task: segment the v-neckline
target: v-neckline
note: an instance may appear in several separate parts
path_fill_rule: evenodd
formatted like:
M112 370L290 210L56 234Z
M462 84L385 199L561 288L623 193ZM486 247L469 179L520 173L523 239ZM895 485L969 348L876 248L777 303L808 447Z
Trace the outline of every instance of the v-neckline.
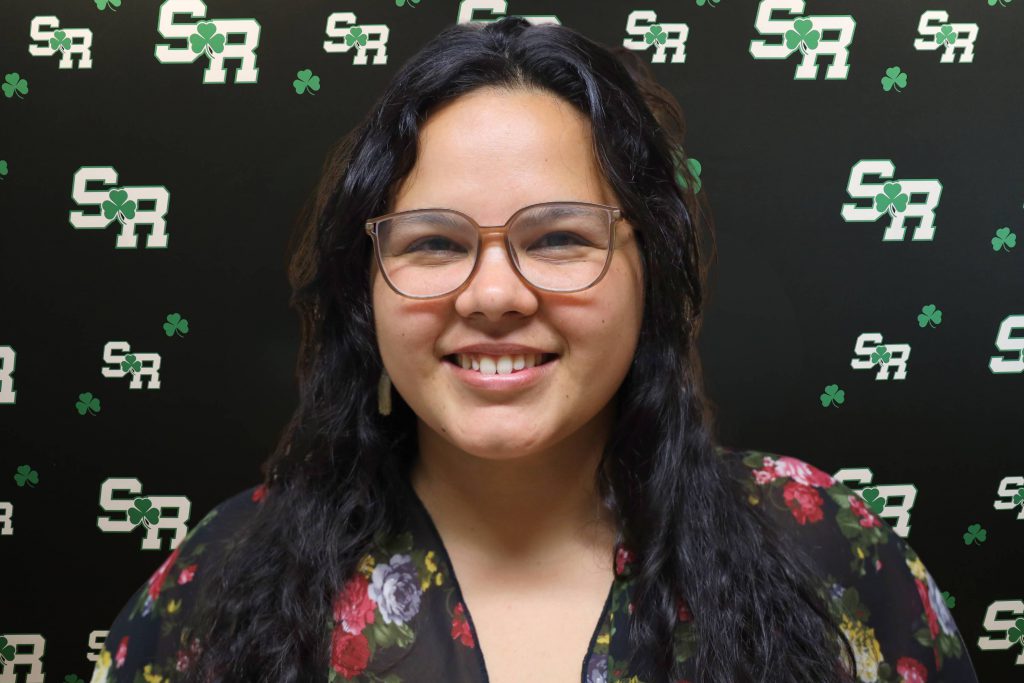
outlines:
M489 683L490 680L479 639L469 606L466 601L456 575L455 569L443 540L429 511L413 487L411 481L406 480L406 485L410 498L424 519L432 543L442 558L458 601L462 606L467 624L474 644L475 656L479 668L483 683ZM592 631L587 650L582 660L580 682L586 683L589 664L595 649L596 642L601 633L608 618L614 596L620 580L613 569L613 577L597 622Z

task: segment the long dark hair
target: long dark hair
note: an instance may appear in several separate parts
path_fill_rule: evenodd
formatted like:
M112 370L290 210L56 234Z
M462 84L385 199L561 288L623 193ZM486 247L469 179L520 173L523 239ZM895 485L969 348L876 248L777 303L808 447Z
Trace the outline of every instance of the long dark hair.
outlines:
M638 557L629 636L633 644L632 672L648 683L680 679L672 648L680 596L688 603L699 640L694 662L699 682L802 680L814 683L852 680L839 662L839 641L846 644L849 667L853 649L826 607L808 558L776 530L759 506L749 506L714 435L714 413L705 397L697 348L707 269L701 232L711 228L710 210L683 153L684 116L673 96L655 82L649 67L630 50L606 47L561 24L536 25L512 15L489 24L452 24L403 65L365 119L329 152L318 187L298 223L290 250L291 303L302 321L298 367L299 403L271 456L261 466L267 496L203 586L190 631L204 644L188 680L292 683L323 678L328 669L332 601L378 534L390 532L400 520L398 487L416 454L416 416L396 392L390 416L377 413L377 387L382 367L374 330L370 280L372 245L363 228L366 219L389 211L394 189L415 163L419 128L435 106L484 86L541 89L561 97L590 118L598 162L634 225L644 265L645 308L635 360L616 395L619 411L596 475L600 493L621 521L625 540Z

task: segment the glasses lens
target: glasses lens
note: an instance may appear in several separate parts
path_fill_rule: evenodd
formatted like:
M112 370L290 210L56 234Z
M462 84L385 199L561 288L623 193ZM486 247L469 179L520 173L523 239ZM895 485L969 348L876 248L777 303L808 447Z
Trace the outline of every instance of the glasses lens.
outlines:
M596 207L566 204L535 207L521 213L510 227L509 237L517 264L526 279L539 288L558 291L583 289L593 284L604 268L608 255L611 227L607 211ZM479 247L479 233L472 223L454 212L424 211L387 219L378 224L378 244L385 274L397 289L411 296L439 296L461 287L473 269Z

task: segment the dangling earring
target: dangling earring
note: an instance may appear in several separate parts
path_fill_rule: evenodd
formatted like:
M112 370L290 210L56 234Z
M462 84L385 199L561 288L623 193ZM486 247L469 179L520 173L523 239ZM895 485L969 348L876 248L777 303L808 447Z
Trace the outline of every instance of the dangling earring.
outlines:
M378 412L385 416L390 414L391 410L391 381L386 369L382 369L382 371L378 385Z

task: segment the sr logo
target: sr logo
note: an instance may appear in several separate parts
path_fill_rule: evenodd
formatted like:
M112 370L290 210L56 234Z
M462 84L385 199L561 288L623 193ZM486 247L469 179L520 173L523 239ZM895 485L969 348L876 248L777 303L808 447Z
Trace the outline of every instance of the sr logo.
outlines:
M144 245L149 249L160 249L167 248L166 216L169 203L169 190L164 186L117 186L118 175L114 167L81 167L74 173L72 185L72 199L80 206L93 206L97 209L95 213L71 210L68 218L73 228L84 230L103 230L115 221L122 225L114 245L116 249L135 249L138 245L138 237L135 230L138 225L146 225L152 227ZM113 189L92 190L86 188L94 181ZM142 202L152 203L144 209L140 206Z
M882 334L865 332L858 336L855 346L855 356L851 361L851 368L868 370L878 365L878 370L875 380L889 380L890 370L895 370L892 379L896 380L905 380L907 372L907 363L909 359L911 348L909 344L902 343L892 344L882 344L883 338Z
M91 50L93 39L92 30L85 28L59 28L60 22L57 16L33 16L30 26L30 38L36 43L44 44L29 44L29 52L32 56L45 57L60 53L59 69L74 69L74 57L78 56L78 69L92 69Z
M949 23L949 14L943 10L927 10L921 15L918 27L918 34L925 37L914 39L914 48L918 50L931 51L942 49L940 63L954 63L957 48L961 50L959 63L969 63L973 61L974 47L979 31L979 26L975 23Z
M216 19L196 22L176 22L175 15L186 14L193 18L206 18L207 6L202 0L166 0L160 5L157 30L163 38L183 41L184 45L177 47L164 43L155 44L155 57L161 64L189 64L204 56L208 60L203 75L203 84L222 84L226 82L225 60L239 61L234 74L234 83L256 84L259 71L256 65L256 50L259 45L261 26L255 18ZM234 36L241 36L241 41L230 39Z
M323 46L325 53L346 53L353 49L356 51L352 61L353 65L367 65L367 52L372 50L374 55L373 65L387 64L387 45L389 37L389 27L384 24L357 24L356 14L352 12L336 12L329 15L326 28L326 34L329 39L324 41Z
M658 22L656 12L649 10L633 10L627 17L626 32L635 39L624 38L622 45L627 48L640 51L647 50L653 45L654 51L651 59L652 63L665 63L667 50L672 50L672 64L685 62L685 51L689 29L687 24L679 23ZM658 39L648 40L648 34L656 35Z
M119 513L117 517L100 515L97 519L97 527L105 533L132 533L136 528L143 527L145 531L141 546L143 550L164 550L159 531L166 530L174 531L167 550L174 550L188 534L187 522L191 513L191 502L188 497L180 495L142 495L142 483L136 478L114 478L105 479L101 484L99 504L102 512Z
M101 368L102 376L110 378L122 378L127 375L131 375L130 389L137 390L143 388L143 377L148 377L147 389L159 389L161 385L159 373L161 362L161 356L156 353L131 352L129 343L125 341L111 341L104 344L103 359L107 366Z
M912 241L932 241L935 230L935 212L940 199L943 187L938 179L901 179L888 182L871 183L865 179L870 175L876 175L882 179L893 179L896 165L889 159L865 159L857 162L851 169L846 191L852 199L870 199L868 206L859 206L855 203L842 204L841 217L848 222L874 222L884 215L889 216L890 221L883 234L882 241L904 241L906 231L906 218L915 218L920 221L914 229ZM924 198L915 201L915 196Z
M831 60L825 73L825 80L842 80L847 78L849 70L849 50L855 30L856 23L852 15L813 15L784 18L774 18L773 14L784 11L791 15L803 15L805 0L762 0L758 6L754 27L761 36L779 36L779 42L771 44L764 40L752 40L749 47L750 54L756 60L783 60L799 50L801 57L794 74L794 80L812 80L817 78L819 57L828 56Z

